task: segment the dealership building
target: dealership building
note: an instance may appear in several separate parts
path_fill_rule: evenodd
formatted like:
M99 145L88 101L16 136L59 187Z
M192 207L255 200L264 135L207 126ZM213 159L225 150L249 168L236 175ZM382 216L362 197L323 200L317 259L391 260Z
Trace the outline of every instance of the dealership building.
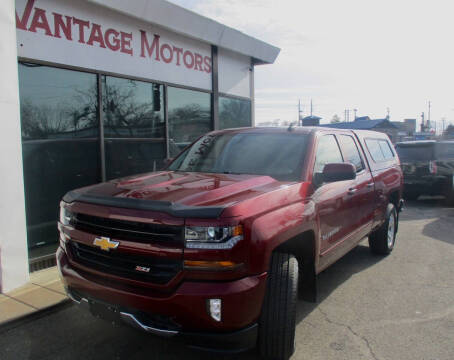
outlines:
M254 65L274 63L280 49L224 25L163 0L79 0L2 0L0 7L0 42L2 58L2 81L0 87L0 159L2 175L0 193L0 292L7 292L28 282L30 272L53 264L58 237L56 225L60 198L69 190L116 178L161 169L166 161L202 134L211 130L254 125Z

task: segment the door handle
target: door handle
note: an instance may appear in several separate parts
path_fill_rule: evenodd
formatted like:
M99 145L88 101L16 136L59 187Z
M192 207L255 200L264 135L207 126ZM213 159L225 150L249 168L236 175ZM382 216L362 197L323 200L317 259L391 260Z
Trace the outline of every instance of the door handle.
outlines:
M370 188L374 186L374 183L372 182L370 183L369 184L368 182L367 187Z
M347 193L349 194L347 195L352 195L358 190L355 188L349 188Z

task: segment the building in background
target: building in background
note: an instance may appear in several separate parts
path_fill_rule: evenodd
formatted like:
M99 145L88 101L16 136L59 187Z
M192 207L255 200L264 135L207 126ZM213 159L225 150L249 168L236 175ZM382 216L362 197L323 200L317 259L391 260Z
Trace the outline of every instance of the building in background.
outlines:
M314 115L310 115L303 118L302 119L302 126L319 126L320 124L320 120L323 118Z
M69 190L111 179L161 168L166 158L171 158L202 134L214 129L254 125L254 65L274 63L280 49L163 0L145 1L85 0L81 1L59 0L4 0L0 6L2 33L2 84L0 92L3 119L0 126L2 171L10 175L1 189L2 203L9 205L1 207L0 264L0 292L14 288L27 281L29 268L39 268L52 260L58 241L56 225L60 198Z
M391 122L387 118L381 119L370 119L367 115L362 117L356 117L355 121L349 122L344 122L329 124L325 124L320 126L344 129L370 130L382 132L387 134L392 142L395 143L398 137L398 127Z
M392 121L392 125L393 124L398 128L397 135L395 142L399 142L403 141L414 140L414 138L416 131L416 119L404 119L404 121L402 122L396 121Z

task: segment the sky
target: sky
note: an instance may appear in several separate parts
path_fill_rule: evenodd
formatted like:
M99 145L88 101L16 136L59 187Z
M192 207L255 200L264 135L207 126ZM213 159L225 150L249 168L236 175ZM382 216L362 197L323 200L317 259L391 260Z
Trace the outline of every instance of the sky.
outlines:
M443 117L446 125L454 122L454 3L449 0L382 0L378 1L362 0L222 0L170 0L176 4L213 19L280 48L281 52L274 64L255 66L256 124L275 120L296 121L299 98L303 106L304 115L308 115L311 98L313 102L313 114L323 118L322 123L328 123L336 113L343 121L345 109L351 109L350 118L353 119L353 109L357 109L357 115L380 119L386 116L388 107L391 121L401 121L406 118L417 118L419 124L422 112L428 113L428 102L431 101L431 120L438 121L438 131L442 126Z

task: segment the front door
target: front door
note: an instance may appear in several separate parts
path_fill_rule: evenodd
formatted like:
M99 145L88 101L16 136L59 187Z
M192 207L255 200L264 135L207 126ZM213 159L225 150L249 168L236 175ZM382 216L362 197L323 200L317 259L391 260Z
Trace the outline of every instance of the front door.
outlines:
M356 221L352 215L354 211L354 199L348 189L355 188L355 180L346 180L346 181L319 184L313 194L313 198L317 208L320 242L320 256L327 256L353 231ZM313 176L313 183L320 183L315 179L322 174L324 166L328 163L342 163L344 160L335 136L330 134L321 136L318 140Z

